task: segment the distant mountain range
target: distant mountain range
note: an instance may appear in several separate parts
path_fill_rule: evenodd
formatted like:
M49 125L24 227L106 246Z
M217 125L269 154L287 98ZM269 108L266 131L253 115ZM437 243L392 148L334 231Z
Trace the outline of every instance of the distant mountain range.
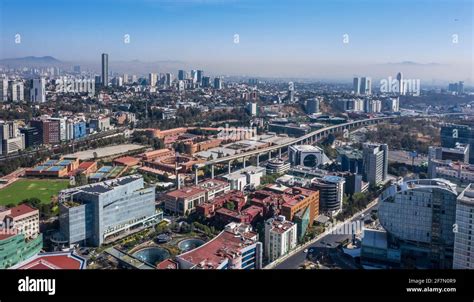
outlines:
M37 56L28 56L26 57L1 59L0 64L5 65L12 66L16 65L27 66L33 65L36 66L47 65L51 66L64 64L63 63L63 62L51 56L35 57Z

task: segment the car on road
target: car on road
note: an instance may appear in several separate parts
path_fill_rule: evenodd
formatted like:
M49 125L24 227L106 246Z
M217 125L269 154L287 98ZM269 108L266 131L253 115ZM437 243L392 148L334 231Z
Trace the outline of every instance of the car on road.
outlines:
M308 251L308 249L306 249L302 252L307 253Z

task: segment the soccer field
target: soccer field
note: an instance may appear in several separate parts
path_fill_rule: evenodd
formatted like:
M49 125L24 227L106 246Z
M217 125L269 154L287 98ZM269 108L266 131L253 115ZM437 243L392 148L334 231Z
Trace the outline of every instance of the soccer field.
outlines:
M0 190L0 205L17 204L21 201L25 199L35 197L40 199L44 203L48 203L51 201L51 197L58 194L59 191L68 187L68 180L38 180L20 179L5 188Z

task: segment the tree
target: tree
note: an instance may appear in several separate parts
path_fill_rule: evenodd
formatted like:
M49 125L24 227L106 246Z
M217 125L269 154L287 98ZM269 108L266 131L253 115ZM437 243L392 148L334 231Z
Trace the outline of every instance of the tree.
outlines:
M233 211L235 208L235 204L232 202L226 202L224 206L225 208Z

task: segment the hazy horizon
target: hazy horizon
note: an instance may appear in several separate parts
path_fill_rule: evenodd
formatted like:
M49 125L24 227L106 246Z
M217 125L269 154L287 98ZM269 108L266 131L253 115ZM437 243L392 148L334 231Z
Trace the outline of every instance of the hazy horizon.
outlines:
M320 1L180 0L115 0L27 1L1 0L0 5L0 58L11 58L34 56L51 56L65 62L87 66L99 70L101 52L109 53L110 70L118 72L136 68L143 72L170 72L165 65L164 70L153 70L160 65L135 66L129 61L138 60L142 63L172 61L185 66L172 65L172 69L203 69L210 74L350 80L355 75L376 78L394 77L399 70L408 78L419 78L428 83L437 82L465 81L469 85L473 84L474 77L473 64L472 15L473 3L468 0L415 0L390 0L379 2L372 0L352 1L348 0ZM16 34L21 34L21 43L15 43ZM235 34L239 35L239 43L235 43ZM415 64L398 64L402 62L415 62ZM453 43L454 33L458 43ZM113 62L122 63L114 67Z

